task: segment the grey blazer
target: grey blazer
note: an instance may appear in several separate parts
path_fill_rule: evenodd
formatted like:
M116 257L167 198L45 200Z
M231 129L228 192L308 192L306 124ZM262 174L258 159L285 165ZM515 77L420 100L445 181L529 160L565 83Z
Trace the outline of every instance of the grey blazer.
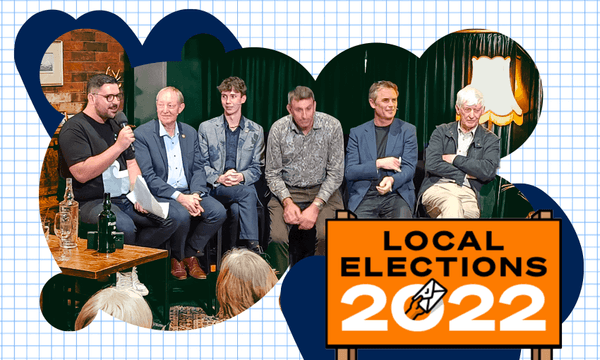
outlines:
M241 172L244 176L244 184L249 185L254 183L259 180L265 163L265 157L264 132L262 126L244 117L244 127L241 131L238 143L236 162L236 171ZM221 185L216 182L219 176L224 173L226 151L225 120L223 115L209 120L200 124L198 133L202 158L209 160L205 164L205 170L208 184L214 187Z

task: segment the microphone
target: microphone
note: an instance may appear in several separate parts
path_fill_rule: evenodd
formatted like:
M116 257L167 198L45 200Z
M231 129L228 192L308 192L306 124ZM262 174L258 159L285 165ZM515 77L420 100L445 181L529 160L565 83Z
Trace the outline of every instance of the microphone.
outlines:
M128 125L128 120L126 116L123 112L118 112L115 117L114 120L119 127L122 128L123 128ZM130 146L131 151L134 152L136 152L135 151L134 147L133 142Z

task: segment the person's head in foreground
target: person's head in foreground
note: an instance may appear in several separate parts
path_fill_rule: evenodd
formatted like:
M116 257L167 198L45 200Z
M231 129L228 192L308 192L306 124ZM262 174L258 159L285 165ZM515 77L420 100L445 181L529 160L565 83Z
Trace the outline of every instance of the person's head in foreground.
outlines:
M89 325L95 318L99 310L102 310L108 314L116 318L131 324L147 328L152 328L152 313L150 308L142 296L131 291L117 289L113 286L99 291L90 298L84 305L75 322L75 330L79 330Z
M220 273L217 280L217 299L220 305L218 317L222 319L227 319L236 316L253 305L272 289L277 282L277 278L274 271L262 257L247 249L239 248L241 249L233 249L226 254L222 260Z
M483 95L479 90L469 85L462 89L457 94L457 99L455 107L457 112L460 116L460 127L465 133L475 128L479 123L479 119L485 112L485 107Z

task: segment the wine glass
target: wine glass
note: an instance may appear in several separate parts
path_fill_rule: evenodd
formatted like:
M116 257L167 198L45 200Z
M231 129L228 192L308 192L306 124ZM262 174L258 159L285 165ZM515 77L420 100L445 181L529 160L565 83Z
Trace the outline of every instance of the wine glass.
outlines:
M55 215L54 229L55 233L60 239L61 254L56 260L60 262L69 260L71 256L70 247L68 246L69 236L71 235L72 227L72 219L70 214L65 212L60 212Z

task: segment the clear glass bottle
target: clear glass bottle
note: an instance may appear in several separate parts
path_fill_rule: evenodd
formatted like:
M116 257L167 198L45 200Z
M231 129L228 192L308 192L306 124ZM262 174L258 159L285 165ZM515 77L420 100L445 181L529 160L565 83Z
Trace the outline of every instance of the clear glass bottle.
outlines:
M72 226L71 233L70 237L74 246L77 246L78 233L79 217L79 203L74 199L74 195L72 183L72 178L66 178L66 187L64 195L64 199L59 204L59 212L65 212L71 215L72 222Z
M98 215L98 252L103 253L111 253L115 251L115 240L113 234L116 230L116 216L111 210L111 204L110 193L104 193L103 207L103 211Z

